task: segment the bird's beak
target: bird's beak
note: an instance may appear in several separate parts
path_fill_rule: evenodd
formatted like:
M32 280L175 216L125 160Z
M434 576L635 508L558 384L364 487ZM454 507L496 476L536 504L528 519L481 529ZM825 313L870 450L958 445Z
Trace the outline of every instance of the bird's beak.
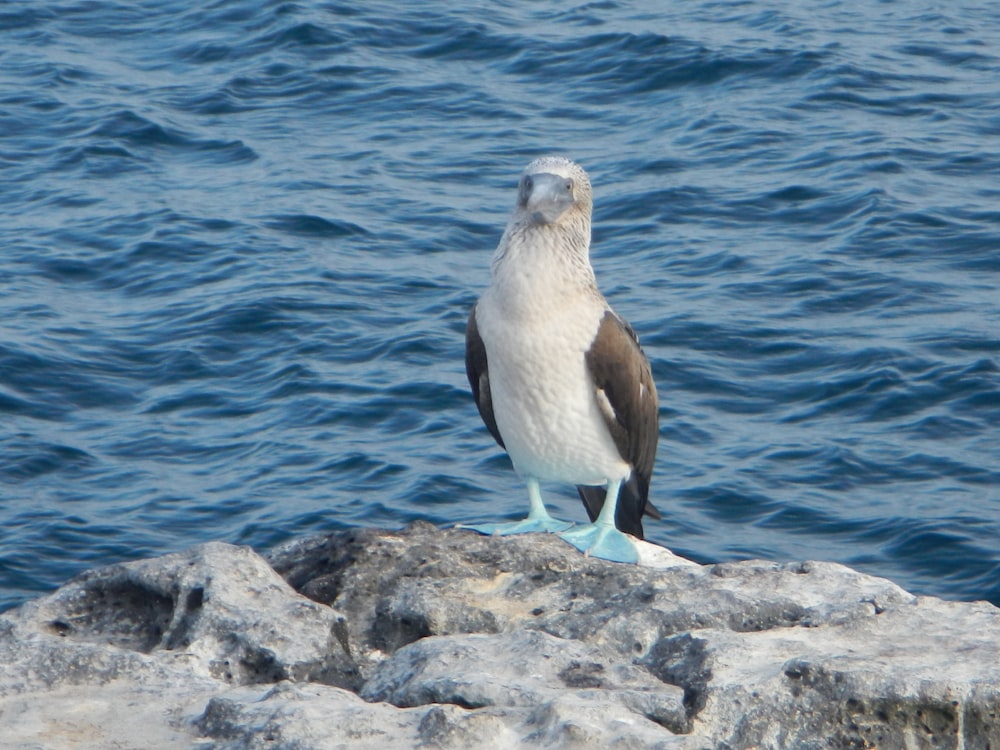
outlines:
M524 187L524 204L525 208L535 222L542 224L555 224L574 203L573 180L550 173L537 173L526 176Z

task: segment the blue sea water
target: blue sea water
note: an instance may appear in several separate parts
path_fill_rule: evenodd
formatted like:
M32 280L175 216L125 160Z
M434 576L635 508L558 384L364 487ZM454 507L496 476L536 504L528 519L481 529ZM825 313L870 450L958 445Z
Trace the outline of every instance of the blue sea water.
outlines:
M94 565L170 552L213 538L267 548L288 538L354 525L399 527L417 518L443 524L523 515L526 492L479 420L463 374L464 323L470 306L487 282L489 260L513 203L517 174L531 158L550 151L572 156L590 171L596 197L593 260L603 291L638 332L652 363L661 398L661 439L651 495L665 519L646 522L648 538L702 562L748 558L835 560L893 580L916 593L1000 602L1000 10L995 3L865 2L466 2L292 2L272 0L12 0L0 5L0 609L14 605ZM585 520L572 487L544 488L556 516Z

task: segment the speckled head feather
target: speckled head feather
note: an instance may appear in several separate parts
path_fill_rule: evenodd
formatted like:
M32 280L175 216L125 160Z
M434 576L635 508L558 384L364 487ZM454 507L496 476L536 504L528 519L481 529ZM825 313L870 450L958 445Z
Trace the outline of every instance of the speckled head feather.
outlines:
M557 220L541 223L561 224L567 219L585 219L589 228L593 202L592 188L588 175L582 167L570 159L559 156L545 156L536 159L529 164L522 173L519 184L517 210L525 220L546 218L538 215L533 216L527 209L534 188L538 187L539 178L559 178L561 187L565 187L567 191L566 196L569 200Z
M578 193L578 199L592 205L592 187L586 171L577 163L566 157L550 155L537 158L528 165L522 174L524 176L541 173L550 173L574 180Z
M533 160L523 172L520 178L516 205L494 257L494 273L511 257L520 257L518 264L530 268L541 277L548 276L548 284L567 274L578 285L596 288L589 259L593 197L591 183L584 169L568 158L557 156L546 156ZM562 264L562 269L554 267L543 256Z

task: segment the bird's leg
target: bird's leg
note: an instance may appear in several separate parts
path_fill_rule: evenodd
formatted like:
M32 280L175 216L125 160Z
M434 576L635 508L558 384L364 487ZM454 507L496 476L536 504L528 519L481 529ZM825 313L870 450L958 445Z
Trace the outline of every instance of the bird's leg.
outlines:
M547 525L555 524L562 527L558 529L548 528L544 530L549 531L566 530L571 524L564 522L555 521L548 512L541 497L539 482L533 478L528 478L526 482L527 484L529 499L529 513L525 521Z
M594 524L598 526L616 528L616 524L615 520L621 484L621 480L608 482L605 501L599 514Z
M472 530L488 535L508 535L525 533L540 532L552 533L564 531L572 526L572 523L556 520L548 513L542 500L538 481L532 477L526 480L529 497L529 515L523 520L518 522L498 523L489 523L469 525L462 525L458 527Z
M631 563L638 563L638 553L631 538L616 528L615 518L621 484L621 480L608 481L605 501L597 518L593 523L559 534L560 537L587 555L616 562Z

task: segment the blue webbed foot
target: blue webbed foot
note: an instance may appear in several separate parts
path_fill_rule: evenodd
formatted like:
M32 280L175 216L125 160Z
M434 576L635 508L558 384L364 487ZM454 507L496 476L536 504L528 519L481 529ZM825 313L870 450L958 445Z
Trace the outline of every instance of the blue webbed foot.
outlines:
M638 554L633 539L610 524L600 523L593 523L559 534L561 538L587 555L611 561L625 563L638 563Z
M517 522L470 524L458 524L457 528L473 530L485 535L497 535L501 536L528 533L556 533L569 529L573 524L569 522L559 521L547 515L536 519L530 516Z

